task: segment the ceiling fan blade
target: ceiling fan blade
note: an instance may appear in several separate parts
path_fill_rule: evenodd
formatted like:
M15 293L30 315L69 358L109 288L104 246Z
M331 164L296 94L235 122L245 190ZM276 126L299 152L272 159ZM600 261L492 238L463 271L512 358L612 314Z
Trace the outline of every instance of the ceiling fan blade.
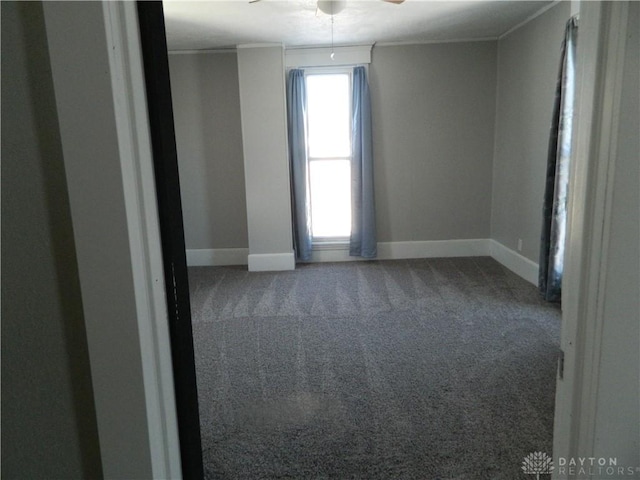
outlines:
M389 3L398 4L398 5L403 3L406 0L382 0Z

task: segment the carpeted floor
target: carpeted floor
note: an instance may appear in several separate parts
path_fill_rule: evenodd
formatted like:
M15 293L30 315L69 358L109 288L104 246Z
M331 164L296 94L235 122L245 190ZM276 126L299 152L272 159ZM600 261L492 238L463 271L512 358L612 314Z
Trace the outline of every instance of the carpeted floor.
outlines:
M556 362L559 349L560 313L558 307L540 301L536 288L513 274L488 257L338 263L302 265L290 272L248 273L245 267L203 267L189 269L204 460L207 479L525 479L521 469L523 457L536 450L551 454Z

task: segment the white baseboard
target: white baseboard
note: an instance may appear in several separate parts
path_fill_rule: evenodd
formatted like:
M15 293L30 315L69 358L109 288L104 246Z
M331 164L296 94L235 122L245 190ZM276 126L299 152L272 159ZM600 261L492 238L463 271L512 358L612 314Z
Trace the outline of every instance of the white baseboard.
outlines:
M293 252L289 253L271 254L248 254L248 270L251 272L266 271L272 271L295 270L295 257Z
M361 261L364 259L360 257L353 257L349 256L349 248L348 245L343 247L329 248L314 249L309 263L337 262L356 261Z
M536 286L538 282L538 264L532 261L492 239L463 239L461 240L427 241L385 242L378 243L378 253L377 260L390 260L397 259L490 256L507 268ZM226 248L224 249L191 249L186 252L188 266L208 266L249 265L249 271L268 271L291 270L295 268L294 253L276 254L249 254L249 248ZM362 261L362 257L350 257L347 249L322 249L313 251L311 262L325 262Z
M392 260L396 259L454 257L483 256L489 256L489 239L464 239L460 240L428 241L386 242L378 242L378 254L375 260ZM364 260L360 257L350 257L348 247L341 249L323 249L313 250L311 262L335 262Z
M378 259L393 259L426 258L460 257L477 256L489 256L489 243L487 239L457 239L455 240L426 241L388 242L382 242L378 243Z
M531 260L512 250L500 243L494 240L489 240L490 244L490 256L507 268L536 286L538 283L538 277L539 265Z
M266 271L293 270L295 267L295 259L293 253L276 254L250 254L248 248L223 248L221 249L190 249L186 251L187 263L188 266L218 266L241 265L248 265L249 271Z
M224 248L222 249L189 249L186 251L187 263L188 266L217 266L240 265L248 265L249 248Z

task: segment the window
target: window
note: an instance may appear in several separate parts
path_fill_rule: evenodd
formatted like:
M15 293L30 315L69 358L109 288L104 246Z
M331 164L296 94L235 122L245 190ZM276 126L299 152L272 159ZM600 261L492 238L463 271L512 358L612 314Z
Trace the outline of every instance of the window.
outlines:
M347 242L351 233L351 88L351 71L328 70L306 73L308 146L312 236L314 244Z
M287 84L288 127L291 165L294 250L299 261L309 261L316 245L348 245L349 255L375 259L377 252L373 174L371 108L366 68L359 65L354 67L305 70L296 68L289 70Z

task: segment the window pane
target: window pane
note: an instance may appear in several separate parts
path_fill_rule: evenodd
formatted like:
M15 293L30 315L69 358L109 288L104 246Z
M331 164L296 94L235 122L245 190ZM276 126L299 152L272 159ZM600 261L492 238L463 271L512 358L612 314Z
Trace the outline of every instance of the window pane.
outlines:
M315 160L310 162L310 179L311 201L312 231L313 237L349 237L351 229L350 164L349 160Z
M307 75L308 133L309 151L310 157L345 157L351 155L350 136L350 78L348 74L328 74L324 75Z

